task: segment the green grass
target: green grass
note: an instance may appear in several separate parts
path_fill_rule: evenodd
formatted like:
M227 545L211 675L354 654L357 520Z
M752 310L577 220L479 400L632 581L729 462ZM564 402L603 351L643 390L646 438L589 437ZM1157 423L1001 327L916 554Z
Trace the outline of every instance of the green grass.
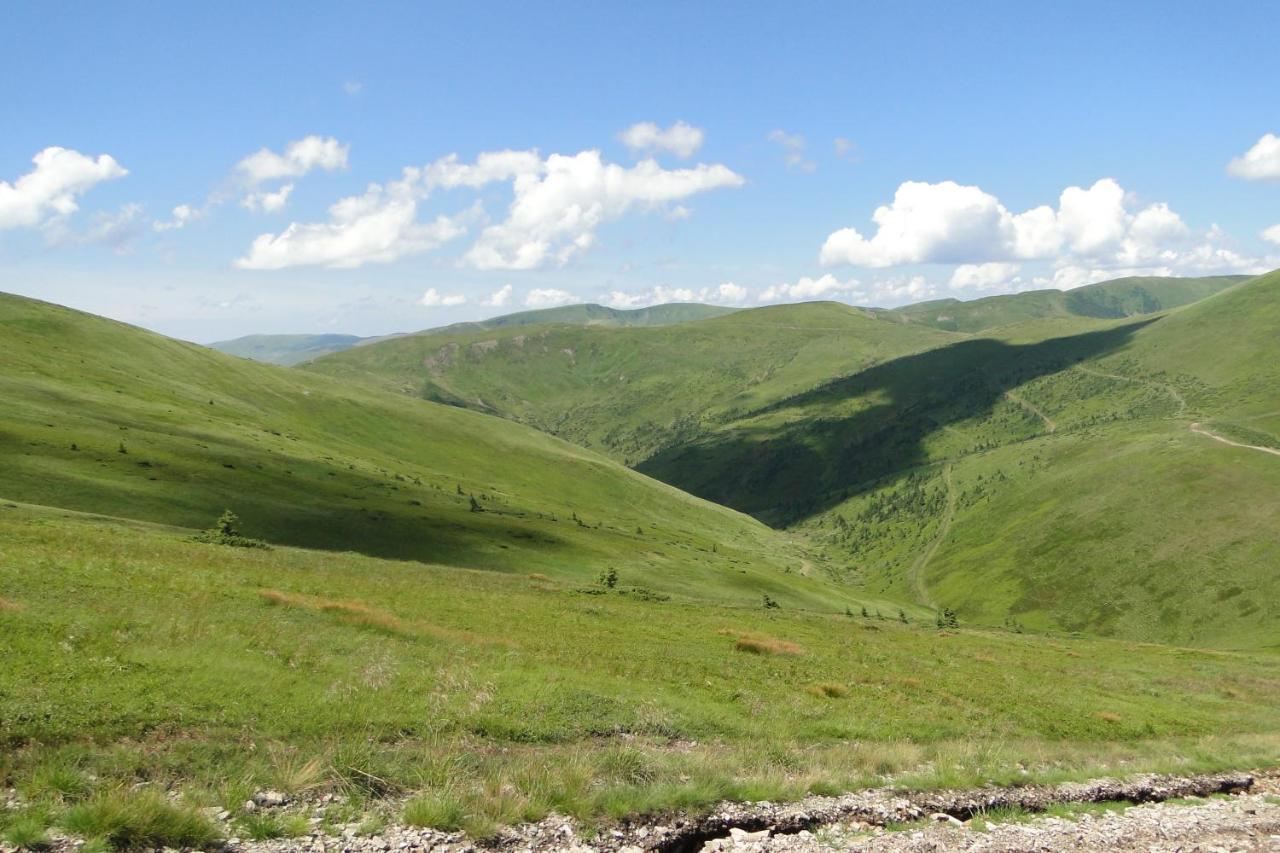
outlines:
M1106 773L1276 763L1280 659L1270 657L975 630L940 632L926 624L687 601L653 603L621 595L589 595L522 576L295 548L229 549L194 543L184 531L42 509L0 507L0 589L23 608L0 612L0 626L11 650L0 673L6 712L0 725L0 776L54 811L54 822L82 834L131 843L152 833L198 832L185 805L149 818L159 800L122 801L118 788L144 780L156 789L187 790L192 801L239 805L250 791L285 783L296 789L338 791L371 803L385 796L416 796L412 820L488 834L497 826L558 811L590 819L681 807L702 808L722 798L777 799L881 783L887 773L912 788ZM743 634L794 645L794 653L745 655L734 647ZM217 790L221 779L244 780L236 790Z
M0 329L8 347L0 372L0 496L13 500L192 528L207 528L229 507L241 517L244 536L267 542L546 576L587 585L611 566L619 572L622 586L687 597L758 602L765 593L789 607L841 609L860 598L807 566L804 548L755 521L643 477L601 456L509 422L452 408L360 389L320 376L236 359L108 321L20 297L0 296Z
M60 818L60 826L86 839L101 838L117 849L172 847L209 848L222 839L217 827L193 807L172 802L157 791L105 790L89 800L70 809Z
M1280 353L1273 330L1280 321L1280 282L1275 274L1259 278L1125 279L1065 292L1050 291L869 314L830 302L752 310L670 330L549 328L508 338L491 333L389 342L315 362L312 371L493 411L608 453L645 473L796 535L813 546L808 557L868 596L956 609L963 621L1232 648L1275 648L1280 558L1270 522L1280 507L1280 459L1216 442L1189 430L1196 421L1233 440L1265 447L1280 447ZM941 309L968 318L957 335L918 321Z

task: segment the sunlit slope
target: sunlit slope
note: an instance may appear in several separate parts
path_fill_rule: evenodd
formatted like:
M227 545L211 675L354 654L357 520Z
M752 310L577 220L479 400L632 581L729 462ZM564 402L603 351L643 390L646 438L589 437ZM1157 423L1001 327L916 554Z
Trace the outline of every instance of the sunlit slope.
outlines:
M974 333L1035 319L1081 317L1116 319L1164 311L1197 301L1246 280L1249 276L1214 276L1193 278L1155 277L1129 277L1083 286L1066 291L1044 290L999 295L965 301L950 299L921 303L885 312L890 317L947 330Z
M605 328L556 326L402 338L350 350L307 365L307 370L503 415L635 464L661 449L701 436L756 409L883 360L953 340L948 333L878 319L869 312L834 303L809 303L742 311L723 317L661 328Z
M587 582L612 565L625 584L685 595L758 602L763 591L785 603L844 609L839 590L800 572L806 565L783 538L747 517L683 494L586 450L499 418L350 386L321 376L241 360L93 316L19 297L1 296L0 333L6 345L0 363L0 497L189 527L206 527L228 506L243 516L245 533L277 543L549 575Z
M955 608L970 619L1152 639L1240 647L1280 647L1280 539L1280 455L1266 452L1277 440L1280 277L1272 273L1133 329L1114 346L1055 371L1009 383L1005 397L985 415L942 423L921 440L917 468L902 471L801 524L818 537L851 553L873 588ZM1013 339L1043 335L1046 326L1033 324L1008 330Z

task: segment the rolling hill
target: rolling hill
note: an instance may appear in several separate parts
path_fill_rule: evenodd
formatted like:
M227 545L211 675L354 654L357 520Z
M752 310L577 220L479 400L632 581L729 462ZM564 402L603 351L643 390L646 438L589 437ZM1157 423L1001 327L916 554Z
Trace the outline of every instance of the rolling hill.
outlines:
M1117 319L1169 310L1204 298L1246 280L1250 276L1217 276L1194 278L1152 277L1127 277L1066 290L1044 290L994 296L966 301L952 299L936 300L885 311L886 316L947 330L974 333L1036 319L1078 317Z
M242 516L246 534L274 543L506 571L536 572L587 583L611 566L619 571L625 584L672 594L756 602L764 592L790 605L842 609L850 603L846 590L795 572L804 557L785 538L737 512L688 496L597 455L528 428L489 416L373 391L305 372L256 364L89 315L15 296L1 296L0 326L7 344L0 385L5 405L0 414L0 496L17 501L191 528L207 527L228 506Z
M626 327L673 325L730 313L736 309L693 303L671 303L634 309L618 309L588 303L519 312L479 321L459 323L412 333L370 337L332 334L302 335L254 335L208 344L210 348L229 354L262 362L291 366L329 354L401 337L416 335L453 334L534 325L564 325Z
M1037 293L1005 298L1002 321L1029 316L980 334L960 334L827 302L753 310L667 330L599 330L556 328L389 342L320 360L307 368L346 380L501 414L604 452L677 487L811 538L865 590L958 611L979 621L1193 643L1243 646L1273 645L1280 558L1265 520L1280 510L1280 468L1275 458L1216 442L1191 426L1246 444L1277 446L1276 342L1267 330L1278 300L1275 274L1249 281L1124 281L1059 295L1062 312L1036 316ZM1127 316L1152 293L1172 304L1204 293L1213 294L1172 311Z

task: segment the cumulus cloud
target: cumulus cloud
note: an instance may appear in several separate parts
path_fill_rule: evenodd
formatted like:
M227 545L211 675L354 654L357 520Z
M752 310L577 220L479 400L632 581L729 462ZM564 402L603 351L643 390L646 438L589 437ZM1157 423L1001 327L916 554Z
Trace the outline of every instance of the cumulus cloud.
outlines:
M598 151L590 150L574 155L551 155L543 162L540 173L526 172L514 177L514 196L505 221L486 228L464 258L465 263L478 269L525 270L553 263L561 264L595 244L597 228L636 209L651 210L712 189L742 186L744 179L723 165L698 165L689 169L665 170L650 158L628 168L603 162Z
M1263 239L1276 244L1280 246L1280 224L1278 224L1266 229L1261 233Z
M619 139L634 152L667 151L683 159L691 157L702 146L704 139L703 131L682 121L678 121L664 130L653 122L640 122L619 133Z
M467 300L464 294L441 294L434 288L427 289L419 300L420 305L428 307L443 306L447 307L465 304Z
M384 185L372 184L362 195L343 198L329 208L330 221L325 223L292 223L279 235L263 234L255 239L246 255L234 263L241 269L270 270L309 265L336 268L355 268L371 262L386 263L406 255L433 249L465 233L468 213L452 217L441 215L429 223L418 223L415 191L411 182L397 181Z
M1215 248L1212 234L1194 234L1178 214L1162 202L1135 209L1131 196L1113 179L1103 178L1087 188L1069 186L1060 195L1057 208L1041 206L1019 213L1010 212L996 197L975 186L966 186L948 181L939 183L905 182L899 186L892 203L877 208L872 218L877 230L868 238L853 228L840 229L828 236L819 255L823 265L849 265L878 268L925 263L952 263L970 266L1021 260L1052 260L1060 264L1092 265L1099 268L1161 266L1176 269L1230 268L1232 254L1240 265L1249 265L1250 259Z
M603 162L598 151L590 150L571 156L554 154L543 160L536 151L484 151L470 164L451 154L423 167L405 167L399 180L370 186L364 195L342 199L330 208L330 223L292 224L281 235L261 235L237 265L245 268L271 269L308 264L343 267L390 261L411 253L433 249L465 232L467 223L484 215L478 203L465 215L438 218L430 226L416 223L417 204L438 190L477 189L496 182L512 182L513 197L506 220L484 229L461 262L478 269L530 269L552 263L563 263L595 243L595 229L634 210L664 210L671 203L711 189L741 186L743 178L722 165L700 165L685 169L665 170L650 158L628 168Z
M967 264L957 267L952 273L949 284L954 289L993 290L1007 284L1016 276L1020 269L1018 264L995 262L989 262L982 264Z
M203 211L186 204L181 204L172 208L170 221L162 221L158 220L153 222L153 229L158 232L183 229L187 224L205 215Z
M78 210L77 198L100 182L125 176L129 172L108 154L92 158L73 150L54 146L43 149L32 158L35 168L11 183L0 181L0 230L42 225L52 218L69 216Z
M566 291L552 288L538 288L529 291L524 300L524 306L532 308L546 308L577 302L576 296Z
M278 212L284 208L295 184L287 183L274 192L267 191L250 193L243 198L240 205L251 211L266 213Z
M1280 137L1269 132L1261 137L1257 143L1241 156L1230 161L1227 168L1229 174L1247 180L1280 180Z
M281 155L265 147L243 159L236 165L235 170L249 187L253 187L271 180L300 177L316 169L331 171L347 168L349 146L341 144L336 138L312 135L288 144Z
M691 288L670 287L659 285L645 291L633 292L614 290L605 295L602 300L607 306L627 309L674 302L689 303L734 304L742 302L747 294L747 290L731 282L725 282L715 287Z
M858 285L857 280L841 281L830 274L825 274L817 278L802 277L793 283L781 283L767 288L756 297L759 302L773 302L787 299L794 300L804 300L852 292Z
M804 137L798 134L790 134L780 129L775 129L768 136L769 140L778 144L784 149L784 158L788 167L798 169L805 172L813 172L817 165L807 158L805 153L806 143Z
M492 293L481 302L482 305L489 307L503 307L508 304L513 293L513 285L507 284Z

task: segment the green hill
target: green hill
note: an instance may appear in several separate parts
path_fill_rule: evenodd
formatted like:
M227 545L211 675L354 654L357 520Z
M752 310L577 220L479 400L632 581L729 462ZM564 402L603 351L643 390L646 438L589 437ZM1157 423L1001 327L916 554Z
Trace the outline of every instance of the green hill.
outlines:
M1192 430L1192 424L1243 444L1280 446L1275 341L1268 324L1278 310L1274 275L1243 283L1171 312L1125 317L1157 297L1171 303L1220 290L1224 280L1159 281L1123 280L1060 295L1045 317L1026 310L1044 295L1026 294L987 303L1008 308L989 333L963 335L827 302L758 309L666 330L556 328L389 342L316 361L309 371L497 413L608 453L651 476L784 529L805 534L867 592L958 609L967 619L1158 640L1251 647L1275 644L1280 556L1268 528L1280 506L1280 465L1276 457L1232 447Z
M193 528L206 527L228 506L243 516L246 534L276 543L551 576L588 583L612 565L627 584L673 594L756 602L764 592L791 605L844 610L848 595L818 579L786 573L804 558L784 538L745 516L685 495L592 453L519 425L473 412L361 389L321 376L237 359L89 315L15 296L0 296L0 328L7 346L0 372L0 456L0 495L13 500Z
M252 335L230 340L211 343L210 348L229 354L261 362L289 366L322 356L347 349L364 339L357 336L337 334L321 334L317 335Z
M1088 285L1065 291L1047 290L999 295L967 301L952 299L937 300L885 311L886 316L947 330L974 333L1040 318L1085 317L1115 319L1165 311L1199 300L1246 280L1250 276L1216 276L1195 278L1151 277L1129 277Z
M370 337L335 334L303 335L254 335L208 344L210 348L232 355L267 363L291 366L330 354L411 335L461 334L469 332L534 325L570 325L620 327L673 325L731 313L737 309L694 303L669 303L635 309L616 309L595 304L581 304L518 312L481 321L459 323L412 333Z
M831 499L820 468L808 491L823 493L808 515L782 532L628 470L600 455L512 422L339 378L258 364L45 303L0 295L0 461L0 782L20 797L0 812L0 835L37 842L49 825L102 844L218 847L204 810L231 812L227 832L245 839L378 826L387 817L490 837L500 825L562 813L591 821L708 807L722 798L778 800L885 783L917 788L1275 764L1280 658L1274 656L974 627L1016 613L1033 628L1064 626L1110 590L1199 616L1208 602L1238 645L1264 646L1276 596L1239 572L1242 553L1274 576L1270 459L1191 433L1163 384L1181 376L1094 376L1163 357L1163 322L1196 328L1269 305L1275 277L1153 324L1084 320L980 341L882 321L841 306L794 306L691 323L698 358L729 364L704 387L717 411L686 450L754 439L761 461L788 446L879 477ZM942 631L890 564L904 554L935 554L916 574L926 595L961 607L960 625ZM892 468L888 452L861 462L840 445L841 424L866 428L866 446L885 445L895 424L906 428L909 468ZM271 549L208 544L191 536L230 505ZM605 366L613 337L664 330L583 330L582 363ZM310 798L266 816L242 808L251 793L267 788ZM728 397L753 345L764 345L779 362ZM1161 633L1088 617L1081 629L1133 637ZM1088 574L1041 580L1080 553L1096 555ZM792 481L756 467L762 493ZM1031 401L1060 420L1055 432L1027 411ZM1211 576L1195 561L1224 545ZM823 366L853 372L814 386ZM416 355L400 340L368 349ZM916 550L942 522L937 549ZM1208 376L1194 400L1216 400ZM752 469L758 460L736 453L729 464Z

